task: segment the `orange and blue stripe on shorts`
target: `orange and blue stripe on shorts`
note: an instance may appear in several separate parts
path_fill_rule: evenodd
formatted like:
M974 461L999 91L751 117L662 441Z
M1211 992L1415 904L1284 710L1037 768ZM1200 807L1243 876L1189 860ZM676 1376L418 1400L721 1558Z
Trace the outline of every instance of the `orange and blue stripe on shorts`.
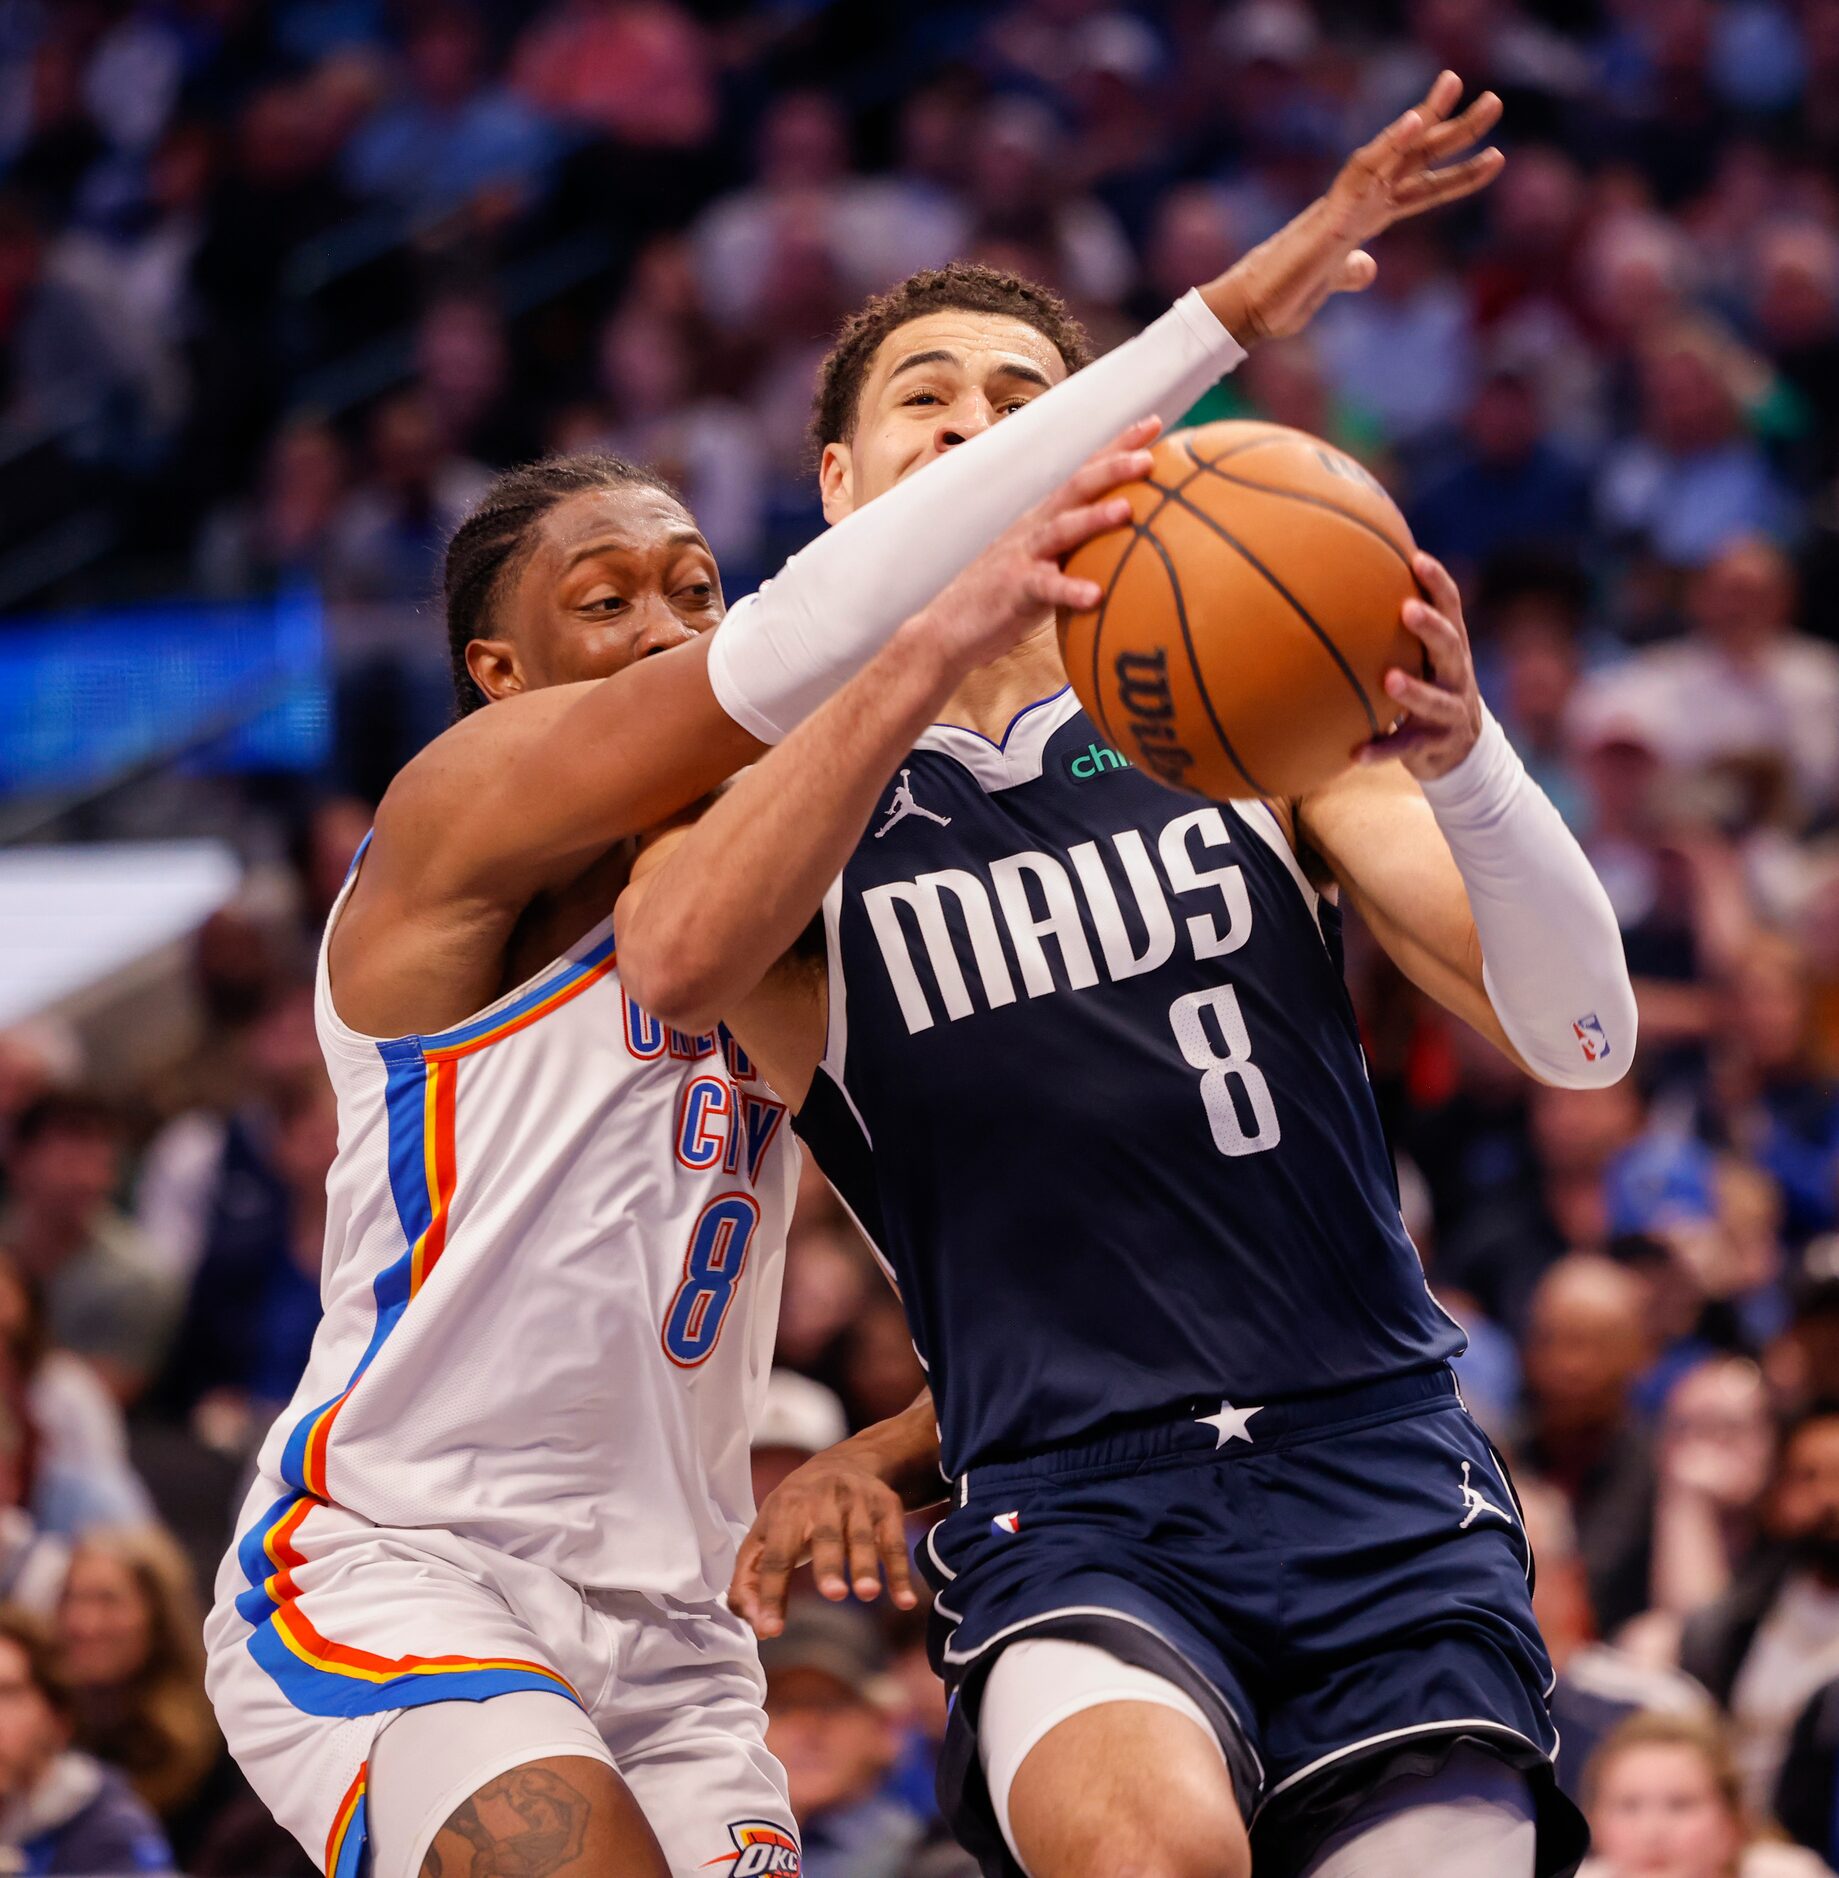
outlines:
M364 1865L363 1855L367 1838L367 1803L368 1761L360 1766L341 1803L328 1836L323 1864L326 1878L357 1878Z

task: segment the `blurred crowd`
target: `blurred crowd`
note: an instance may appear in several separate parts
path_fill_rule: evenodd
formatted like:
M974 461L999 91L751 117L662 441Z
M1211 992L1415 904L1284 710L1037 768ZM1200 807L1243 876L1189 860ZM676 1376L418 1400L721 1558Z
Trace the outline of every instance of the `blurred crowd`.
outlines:
M813 366L842 313L910 269L969 255L1052 283L1108 345L1276 227L1443 64L1505 96L1508 171L1477 205L1388 235L1376 288L1250 361L1193 415L1261 415L1331 437L1370 463L1464 586L1485 694L1594 859L1618 911L1643 1010L1635 1075L1601 1093L1535 1088L1420 997L1355 933L1349 969L1413 1233L1437 1291L1470 1331L1464 1391L1515 1469L1557 1681L1561 1773L1596 1827L1594 1878L1807 1878L1839 1860L1839 613L1839 0L1021 1L952 5L637 0L0 0L0 609L166 593L257 594L294 581L380 610L383 663L440 671L429 596L442 539L495 468L544 450L608 444L678 478L739 594L819 527L804 436ZM250 892L197 936L190 1052L125 1086L52 1021L0 1033L0 1840L28 1870L305 1873L227 1762L201 1689L197 1614L256 1441L292 1387L312 1333L334 1116L312 1032L311 955L330 898L409 732L373 710L364 751L311 796L239 784L238 828L260 827ZM943 1709L918 1620L808 1596L767 1654L774 1745L790 1771L812 1878L961 1874L930 1800ZM912 1398L921 1381L898 1306L822 1183L808 1178L793 1240L758 1484Z

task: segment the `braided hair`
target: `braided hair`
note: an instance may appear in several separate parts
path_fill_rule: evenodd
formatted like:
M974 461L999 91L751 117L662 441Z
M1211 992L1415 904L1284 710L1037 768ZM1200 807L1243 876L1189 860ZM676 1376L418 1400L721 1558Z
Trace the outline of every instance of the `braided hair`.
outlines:
M681 501L679 493L663 475L612 454L581 453L555 456L513 468L498 476L448 542L443 563L442 590L451 669L458 716L465 716L489 701L474 682L467 664L467 648L474 639L493 636L491 614L508 570L529 549L537 523L564 500L583 491L631 486L653 488Z

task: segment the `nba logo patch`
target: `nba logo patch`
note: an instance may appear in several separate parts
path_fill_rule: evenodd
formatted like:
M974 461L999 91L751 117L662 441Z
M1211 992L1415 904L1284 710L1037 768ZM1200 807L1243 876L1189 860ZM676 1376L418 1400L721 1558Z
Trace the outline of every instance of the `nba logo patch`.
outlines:
M1019 1531L1020 1516L1018 1510L992 1517L991 1523L993 1528L1004 1533L1013 1534Z
M1610 1055L1610 1045L1601 1023L1594 1012L1573 1020L1573 1030L1586 1061L1594 1064Z
M734 1878L799 1878L801 1863L799 1846L785 1829L766 1821L745 1821L729 1824L728 1829L736 1849L704 1863L706 1868L726 1866Z

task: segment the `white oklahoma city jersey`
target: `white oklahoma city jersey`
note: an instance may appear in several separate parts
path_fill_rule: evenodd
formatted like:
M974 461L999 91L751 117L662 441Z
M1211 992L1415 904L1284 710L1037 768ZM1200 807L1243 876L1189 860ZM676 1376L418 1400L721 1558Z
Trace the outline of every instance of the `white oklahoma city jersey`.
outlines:
M334 1011L323 943L317 973L317 1025L338 1104L338 1152L329 1176L322 1319L300 1387L262 1448L261 1472L294 1494L343 1507L382 1526L440 1528L548 1567L572 1582L702 1601L720 1596L752 1509L748 1448L769 1372L799 1156L781 1104L726 1035L670 1033L623 995L609 918L551 966L465 1023L436 1035L378 1041L350 1030Z

